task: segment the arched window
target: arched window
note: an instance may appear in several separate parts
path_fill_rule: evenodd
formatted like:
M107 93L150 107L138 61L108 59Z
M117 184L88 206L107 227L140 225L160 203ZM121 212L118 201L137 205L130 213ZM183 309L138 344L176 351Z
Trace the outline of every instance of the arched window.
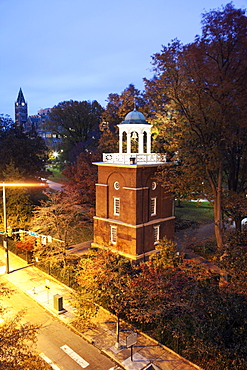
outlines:
M122 153L127 153L127 134L124 130L122 137Z
M138 153L139 145L139 136L137 132L135 131L134 130L131 134L131 153Z
M144 131L143 136L143 152L146 153L147 153L147 133L148 132Z

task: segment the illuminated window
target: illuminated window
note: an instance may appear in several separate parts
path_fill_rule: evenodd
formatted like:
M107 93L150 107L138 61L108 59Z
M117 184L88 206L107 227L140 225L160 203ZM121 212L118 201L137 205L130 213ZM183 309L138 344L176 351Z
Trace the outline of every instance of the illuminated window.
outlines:
M110 238L112 243L115 244L116 244L117 240L117 227L115 226L111 226L111 230L110 231L111 233Z
M160 237L159 238L160 230L160 226L154 226L154 243L157 243L158 242Z
M151 216L157 215L156 214L156 198L151 198Z
M120 215L120 198L115 198L114 196L114 215Z

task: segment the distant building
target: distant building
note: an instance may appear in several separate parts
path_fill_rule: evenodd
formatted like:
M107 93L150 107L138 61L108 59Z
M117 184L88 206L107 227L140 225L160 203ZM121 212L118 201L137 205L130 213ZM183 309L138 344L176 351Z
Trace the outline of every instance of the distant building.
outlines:
M96 185L96 214L94 218L94 239L92 247L110 249L134 261L145 260L150 254L154 253L156 243L165 236L169 239L174 239L174 226L175 222L173 200L172 195L167 193L161 183L155 181L155 176L158 166L167 166L166 158L164 154L151 153L151 129L152 125L147 122L143 114L135 109L127 114L124 121L119 126L119 153L103 153L103 162L94 163L98 166L98 181Z
M23 128L24 132L28 132L35 131L39 136L43 138L45 142L48 147L53 149L57 147L61 142L61 138L56 134L46 130L43 128L45 120L48 119L49 114L53 108L48 108L39 110L36 115L28 116L28 107L26 102L21 88L20 88L17 99L15 103L15 123L19 126Z
M26 101L25 101L23 93L21 88L20 88L17 99L15 103L15 121L18 126L23 127L27 121L28 117L28 109Z

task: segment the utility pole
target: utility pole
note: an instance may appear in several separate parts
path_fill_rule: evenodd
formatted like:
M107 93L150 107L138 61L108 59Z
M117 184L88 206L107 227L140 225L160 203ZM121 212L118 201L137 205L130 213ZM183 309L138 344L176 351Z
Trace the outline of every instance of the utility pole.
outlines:
M46 184L42 183L0 183L0 187L1 185L3 189L3 215L4 231L4 235L3 246L5 250L6 260L6 272L8 275L10 271L9 262L9 255L8 244L7 225L7 219L6 200L6 192L5 190L6 186L9 187L33 187L46 186Z

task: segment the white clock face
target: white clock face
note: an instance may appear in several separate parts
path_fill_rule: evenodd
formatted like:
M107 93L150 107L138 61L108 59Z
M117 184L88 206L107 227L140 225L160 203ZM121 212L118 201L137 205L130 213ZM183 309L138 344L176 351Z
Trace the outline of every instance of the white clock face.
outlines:
M155 190L157 186L156 182L152 182L152 190Z
M119 191L120 185L118 181L114 182L114 187L117 191L118 189Z
M24 104L26 103L22 102L22 106L26 105Z

